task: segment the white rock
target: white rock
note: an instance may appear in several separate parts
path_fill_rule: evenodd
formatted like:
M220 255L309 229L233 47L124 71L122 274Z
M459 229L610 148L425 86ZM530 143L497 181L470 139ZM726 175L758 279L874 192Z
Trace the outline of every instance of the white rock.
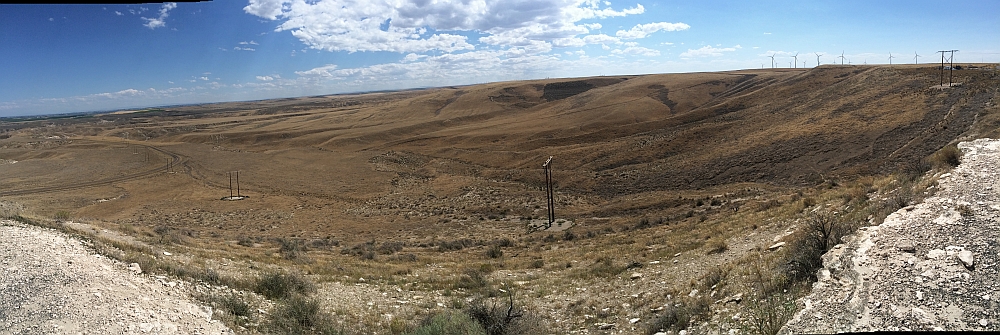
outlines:
M989 324L988 320L984 319L980 319L982 320L979 320L979 324L984 327L988 326Z
M693 289L689 294L688 296L691 297L695 297L699 292L699 290L695 289Z
M985 300L989 301L991 297L989 294L985 294L987 295L983 295L982 298Z
M678 333L678 335L686 335L687 333L687 331L685 330L680 330Z
M971 269L974 267L974 257L972 252L968 250L962 250L958 253L958 257L965 267Z
M137 263L131 263L130 265L129 263L128 269L132 272L136 274L141 274L142 272L140 265Z
M633 318L629 320L630 324L634 324L640 321L640 318Z
M927 257L929 259L936 259L946 255L946 251L939 249L933 249L928 252Z
M785 242L779 242L772 245L767 249L770 250L776 250L782 247L787 243Z
M173 254L169 253L171 252L163 251L163 255L166 256L170 256Z
M634 280L642 278L642 274L637 272L631 274L630 277L631 280Z
M917 291L916 294L917 299L919 300L923 300L923 292L919 291Z

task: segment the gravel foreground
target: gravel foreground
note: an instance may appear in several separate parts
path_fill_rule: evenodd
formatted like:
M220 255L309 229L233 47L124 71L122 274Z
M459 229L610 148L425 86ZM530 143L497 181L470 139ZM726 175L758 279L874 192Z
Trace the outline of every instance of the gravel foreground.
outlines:
M212 310L190 300L186 283L172 281L166 277L137 274L122 263L94 253L79 240L54 230L27 225L12 221L0 220L0 334L234 334L224 324L211 318Z
M1000 278L1000 182L1000 140L980 139L972 142L962 142L958 146L964 153L961 164L952 171L940 176L938 193L919 204L902 209L890 215L882 225L864 228L823 256L824 266L811 294L800 301L800 307L805 307L782 329L781 334L883 331L921 331L938 330L961 331L1000 331Z

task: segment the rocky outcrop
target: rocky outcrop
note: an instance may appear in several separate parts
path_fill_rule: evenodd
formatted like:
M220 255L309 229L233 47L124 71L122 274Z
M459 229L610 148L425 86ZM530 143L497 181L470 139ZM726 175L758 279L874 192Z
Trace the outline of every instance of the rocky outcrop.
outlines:
M1000 252L1000 153L1000 140L982 139L958 144L964 153L961 165L940 177L937 193L920 204L902 209L888 216L882 225L863 228L822 257L825 266L820 272L811 294L799 301L801 309L781 330L781 334L912 330L1000 330L1000 294L996 291L1000 285L997 259Z

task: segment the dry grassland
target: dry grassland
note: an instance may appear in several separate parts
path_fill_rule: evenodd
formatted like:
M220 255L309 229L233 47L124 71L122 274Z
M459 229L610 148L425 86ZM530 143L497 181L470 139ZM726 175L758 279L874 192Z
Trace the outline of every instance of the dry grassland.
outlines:
M810 247L814 224L831 214L838 229L829 242L835 244L840 232L873 223L933 190L933 177L920 177L931 168L947 169L947 157L931 155L962 138L995 136L1000 123L996 72L956 71L957 87L938 89L936 68L909 66L825 66L814 68L538 80L419 90L200 105L60 119L0 123L0 161L0 169L0 202L21 205L5 214L83 235L121 260L141 263L143 268L243 290L239 297L208 290L202 300L219 307L218 317L244 333L327 332L397 334L421 331L420 324L470 323L465 316L517 320L502 332L571 333L653 333L664 330L772 332L770 322L783 318L791 300L807 291L816 265L797 257ZM546 216L542 161L553 155L557 228L546 232L529 229ZM277 273L298 273L305 286L287 297L267 295L260 278ZM241 201L229 201L229 172L239 170ZM507 315L510 300L523 310L520 316ZM788 244L775 250L767 248L781 240ZM161 258L162 250L179 256Z

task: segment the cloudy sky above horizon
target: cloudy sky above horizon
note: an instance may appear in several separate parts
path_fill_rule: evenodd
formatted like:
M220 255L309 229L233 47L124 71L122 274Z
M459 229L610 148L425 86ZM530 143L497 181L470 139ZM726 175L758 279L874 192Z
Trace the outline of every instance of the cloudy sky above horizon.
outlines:
M956 62L1000 62L1000 19L1000 1L983 1L766 1L436 0L251 0L131 5L0 5L0 117L123 109L178 104L246 100L559 77L733 70L773 66L790 67L798 52L796 67L816 67L817 53L822 64L838 63L841 52L850 64L887 64L891 51L894 63L939 62L937 50L957 49Z

